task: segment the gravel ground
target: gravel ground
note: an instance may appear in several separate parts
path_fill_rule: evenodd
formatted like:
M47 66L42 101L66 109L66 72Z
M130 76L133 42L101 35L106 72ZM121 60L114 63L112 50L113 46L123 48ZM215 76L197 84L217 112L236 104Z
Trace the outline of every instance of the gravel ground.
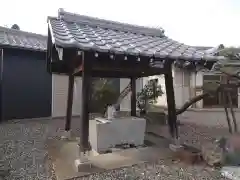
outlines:
M59 132L58 123L49 123L49 120L36 121L36 120L23 120L19 121L14 121L6 123L2 123L0 126L0 157L4 162L5 167L10 168L10 174L4 179L11 180L33 180L37 179L42 180L51 179L52 174L46 164L48 158L46 149L45 142L48 138L52 138L60 133Z
M109 180L160 180L201 180L209 180L214 179L223 180L225 179L220 176L220 174L213 170L209 168L205 168L197 166L187 166L178 162L179 163L170 162L172 161L168 161L164 160L166 161L160 161L153 163L147 163L130 167L114 170L107 172L99 174L94 174L90 176L86 177L76 178L72 180L96 180L100 179Z
M47 155L46 147L45 143L47 139L57 138L60 137L61 129L64 124L63 120L53 119L55 120L29 120L13 121L0 124L0 160L3 160L5 165L10 169L9 174L4 178L8 180L49 180L54 179L54 173L49 163L49 158ZM104 179L108 180L121 179L164 179L193 179L221 179L219 173L215 171L203 169L203 167L192 166L192 167L179 163L174 163L170 161L161 161L153 163L149 163L102 173L75 179L76 180L94 179L99 180ZM203 141L207 141L211 140L227 131L223 129L208 129L205 127L201 127L189 124L189 125L182 126L180 131L182 140L184 141L188 139L191 143L199 145ZM73 121L73 127L77 127L78 119ZM74 132L77 133L79 129L75 129ZM162 134L166 131L163 127Z
M217 127L200 126L192 123L184 123L184 125L179 126L179 132L180 142L182 143L186 143L190 145L197 147L195 148L199 148L204 144L210 142L212 142L217 139L224 136L225 137L229 136L230 135L227 128ZM169 138L170 138L169 134L168 130L169 131L168 127L164 126L157 126L153 125L151 128L154 132L161 136L163 136Z

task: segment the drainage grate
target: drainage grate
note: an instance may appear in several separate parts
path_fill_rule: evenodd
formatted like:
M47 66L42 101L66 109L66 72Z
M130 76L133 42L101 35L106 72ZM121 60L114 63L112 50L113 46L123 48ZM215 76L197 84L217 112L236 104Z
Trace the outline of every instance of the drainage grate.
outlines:
M116 145L115 147L103 152L100 152L100 154L113 153L111 152L118 151L128 149L135 149L145 147L150 147L155 145L156 144L148 140L144 140L144 145L138 146L132 145L134 144L124 144Z

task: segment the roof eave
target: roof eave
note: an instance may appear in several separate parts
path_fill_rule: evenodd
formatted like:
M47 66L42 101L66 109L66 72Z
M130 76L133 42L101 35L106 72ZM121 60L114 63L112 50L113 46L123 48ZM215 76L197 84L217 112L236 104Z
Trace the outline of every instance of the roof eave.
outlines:
M44 49L39 49L29 48L21 47L17 46L5 45L0 44L0 48L1 48L5 49L3 48L14 49L25 50L30 51L41 52L45 52L48 50Z
M48 17L48 22L47 22L50 33L51 39L53 44L55 44L55 39L53 34L53 30L50 22L50 17Z

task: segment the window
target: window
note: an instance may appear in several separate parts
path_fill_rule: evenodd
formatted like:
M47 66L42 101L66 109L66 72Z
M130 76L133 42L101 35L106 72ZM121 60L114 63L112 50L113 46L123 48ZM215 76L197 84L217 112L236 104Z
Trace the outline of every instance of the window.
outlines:
M188 71L184 71L183 74L183 83L184 87L189 87L190 85L190 72Z
M210 90L214 90L218 85L216 84L221 83L227 83L227 77L223 75L204 75L203 78L203 92L207 90L206 89ZM208 97L203 99L203 107L210 108L219 107L223 107L224 103L224 99L228 104L228 100L225 95L221 92L218 92L220 93L216 93L214 96ZM233 89L233 91L231 91L231 97L233 105L233 107L238 107L238 91L237 89Z

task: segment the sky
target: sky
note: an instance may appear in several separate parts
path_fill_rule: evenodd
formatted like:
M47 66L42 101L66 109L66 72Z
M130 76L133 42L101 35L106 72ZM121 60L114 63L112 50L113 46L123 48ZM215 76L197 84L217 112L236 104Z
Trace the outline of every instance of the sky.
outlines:
M7 26L11 27L12 24L18 24L22 30L47 35L47 16L57 16L58 10L60 7L67 11L90 16L133 24L155 27L160 27L164 29L167 36L173 39L189 45L200 46L216 46L220 44L223 44L227 46L240 46L240 0L121 0L119 1L109 0L43 0L39 1L29 0L6 0L0 4L5 8L1 8L0 15L0 26Z

